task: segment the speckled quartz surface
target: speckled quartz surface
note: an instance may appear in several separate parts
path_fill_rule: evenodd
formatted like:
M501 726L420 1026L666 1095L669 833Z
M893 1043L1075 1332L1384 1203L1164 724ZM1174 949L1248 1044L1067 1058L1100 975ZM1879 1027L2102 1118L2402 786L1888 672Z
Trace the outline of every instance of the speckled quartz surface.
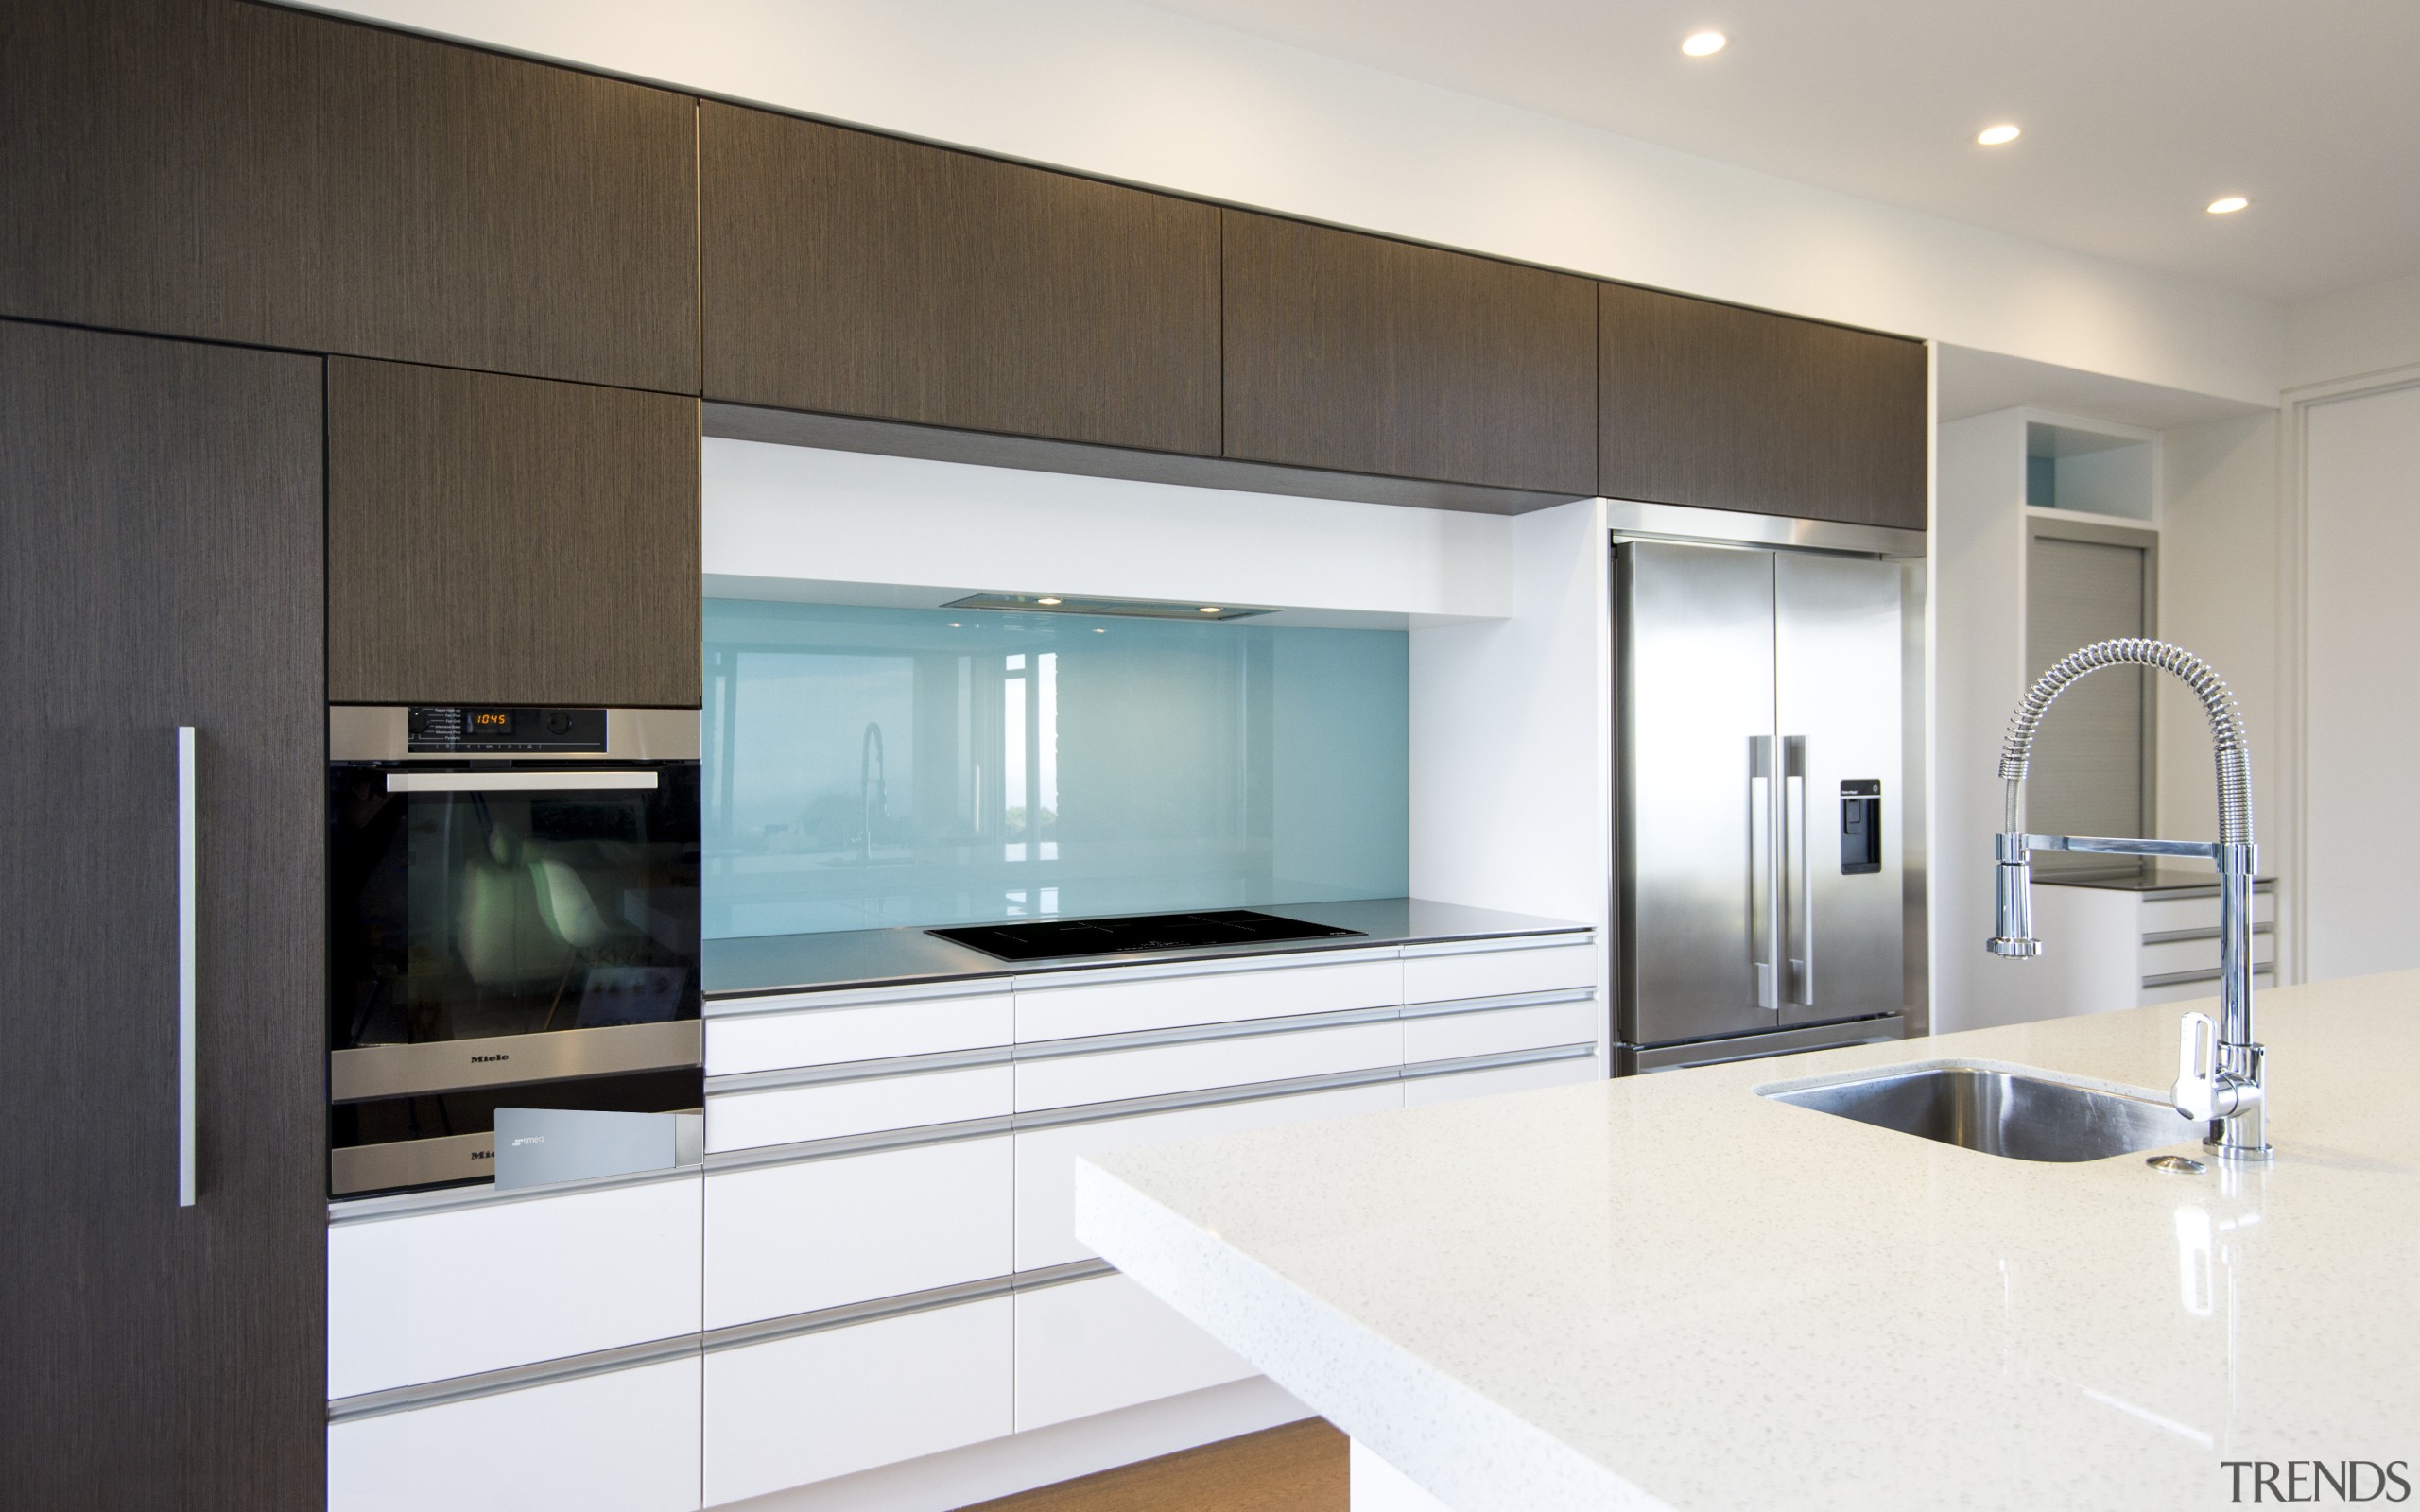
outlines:
M2139 1154L2063 1166L1983 1155L1756 1096L1755 1086L1891 1063L1953 1058L2012 1063L2141 1090L2173 1077L2180 1006L2171 1005L1434 1106L1123 1152L1079 1164L1079 1232L1122 1267L1458 1512L1602 1508L2199 1508L2230 1504L2226 1459L2420 1461L2420 1127L2411 1106L2420 1061L2420 971L2263 992L2257 1029L2269 1047L2273 1164L2193 1177L2159 1173ZM2197 1128L2180 1124L2177 1151L2199 1154Z

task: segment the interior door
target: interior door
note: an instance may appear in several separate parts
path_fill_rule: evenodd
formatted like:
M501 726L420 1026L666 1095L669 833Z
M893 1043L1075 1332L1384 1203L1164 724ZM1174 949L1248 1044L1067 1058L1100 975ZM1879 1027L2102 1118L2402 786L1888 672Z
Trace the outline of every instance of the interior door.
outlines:
M1781 1023L1795 1026L1896 1011L1903 1005L1901 570L1891 562L1786 552L1775 557L1775 698L1781 765Z
M2095 673L2064 692L2036 739L2027 796L2028 827L2037 833L2124 836L2149 835L2154 819L2149 777L2152 710L2151 673L2136 667L2110 667ZM2026 598L2027 677L2035 679L2065 655L2103 639L2154 635L2154 533L2066 521L2037 521L2029 533ZM2107 868L2108 857L2064 857L2043 856L2045 874L2071 866Z
M321 362L294 355L0 321L0 791L8 795L7 842L0 845L0 1062L9 1081L9 1134L0 1144L0 1499L26 1507L235 1509L319 1506L324 1495L323 960ZM193 1036L181 1036L181 983L190 973ZM191 782L182 781L180 726L191 729Z
M1765 551L1639 541L1621 547L1617 586L1622 768L1618 842L1622 852L1619 951L1623 1038L1633 1044L1658 1044L1768 1030L1777 1023L1772 825L1776 806L1774 723L1774 558Z

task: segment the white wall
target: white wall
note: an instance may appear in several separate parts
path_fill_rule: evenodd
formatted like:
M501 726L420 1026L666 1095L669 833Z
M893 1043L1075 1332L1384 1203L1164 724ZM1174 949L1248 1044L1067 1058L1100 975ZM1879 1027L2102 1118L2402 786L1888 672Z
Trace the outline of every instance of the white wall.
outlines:
M984 590L1293 607L1334 613L1288 613L1277 624L1407 624L1512 613L1514 520L1501 517L1049 473L709 438L703 444L703 566L710 591L740 596L806 596L871 601L845 589L899 585L959 593ZM931 592L897 602L938 603Z
M1591 499L1512 519L1512 613L1503 620L1416 629L1410 634L1410 885L1414 896L1589 922L1609 929L1613 724L1611 543L1601 502ZM1612 1002L1600 953L1599 1001Z
M2406 386L2312 404L2303 433L2305 607L2303 627L2306 768L2303 917L2304 975L2314 980L2420 966L2420 808L2406 797L2420 737L2420 605L2412 565L2420 560L2420 372Z
M1513 611L1503 620L1416 629L1410 637L1412 790L1411 878L1415 894L1427 898L1603 923L1610 887L1611 710L1610 541L1599 502L1591 499L1513 519Z
M347 0L326 8L684 87L1219 199L1742 302L1925 336L2074 369L2267 404L2279 388L2281 312L2250 296L1819 189L1449 91L1117 0Z
M2269 872L2290 853L2294 806L2280 756L2290 734L2281 679L2277 415L2267 412L2170 429L2162 438L2167 493L2162 503L2158 620L2160 636L2202 655L2226 679L2242 711L2251 745L2256 826ZM2157 833L2166 838L2211 840L2217 835L2215 770L2207 722L2198 699L2175 679L2157 678Z
M2420 961L2420 933L2411 923L2420 894L2407 859L2420 844L2420 816L2392 796L2411 756L2414 721L2394 690L2420 678L2420 602L2410 574L2420 499L2420 274L2310 301L2289 312L2288 406L2279 426L2279 682L2284 713L2301 722L2289 728L2284 752L2301 823L2286 830L2283 969L2314 979Z
M2420 363L2420 273L2318 299L2294 306L2288 312L2284 386L2292 388L2387 371Z
M2003 785L1995 774L2005 722L2026 689L2023 636L2026 410L2012 409L1953 421L1938 428L1930 606L1934 623L1933 697L1933 782L1929 821L1931 1016L1937 1033L2034 1019L2040 985L2023 966L1987 955L1982 945L1993 932L1993 836L2002 826Z

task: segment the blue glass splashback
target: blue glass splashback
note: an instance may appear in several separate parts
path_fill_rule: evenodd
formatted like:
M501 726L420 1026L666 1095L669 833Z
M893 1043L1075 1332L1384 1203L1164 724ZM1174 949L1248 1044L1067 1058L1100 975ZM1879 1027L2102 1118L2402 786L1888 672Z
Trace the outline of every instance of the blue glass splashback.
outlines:
M704 928L714 937L1402 896L1408 889L1408 637L1402 633L1037 613L883 609L710 598L705 602Z

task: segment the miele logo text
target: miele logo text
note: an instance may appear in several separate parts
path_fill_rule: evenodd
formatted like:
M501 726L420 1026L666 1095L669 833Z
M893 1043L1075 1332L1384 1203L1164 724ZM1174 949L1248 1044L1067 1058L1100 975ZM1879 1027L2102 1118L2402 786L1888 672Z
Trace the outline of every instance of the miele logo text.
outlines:
M475 1160L493 1160L493 1149L473 1150L471 1158Z
M2230 1477L2231 1500L2236 1503L2406 1502L2412 1492L2405 1462L2288 1460L2284 1461L2221 1461Z
M510 1059L510 1053L494 1053L493 1054L475 1054L469 1058L473 1064L495 1063Z

